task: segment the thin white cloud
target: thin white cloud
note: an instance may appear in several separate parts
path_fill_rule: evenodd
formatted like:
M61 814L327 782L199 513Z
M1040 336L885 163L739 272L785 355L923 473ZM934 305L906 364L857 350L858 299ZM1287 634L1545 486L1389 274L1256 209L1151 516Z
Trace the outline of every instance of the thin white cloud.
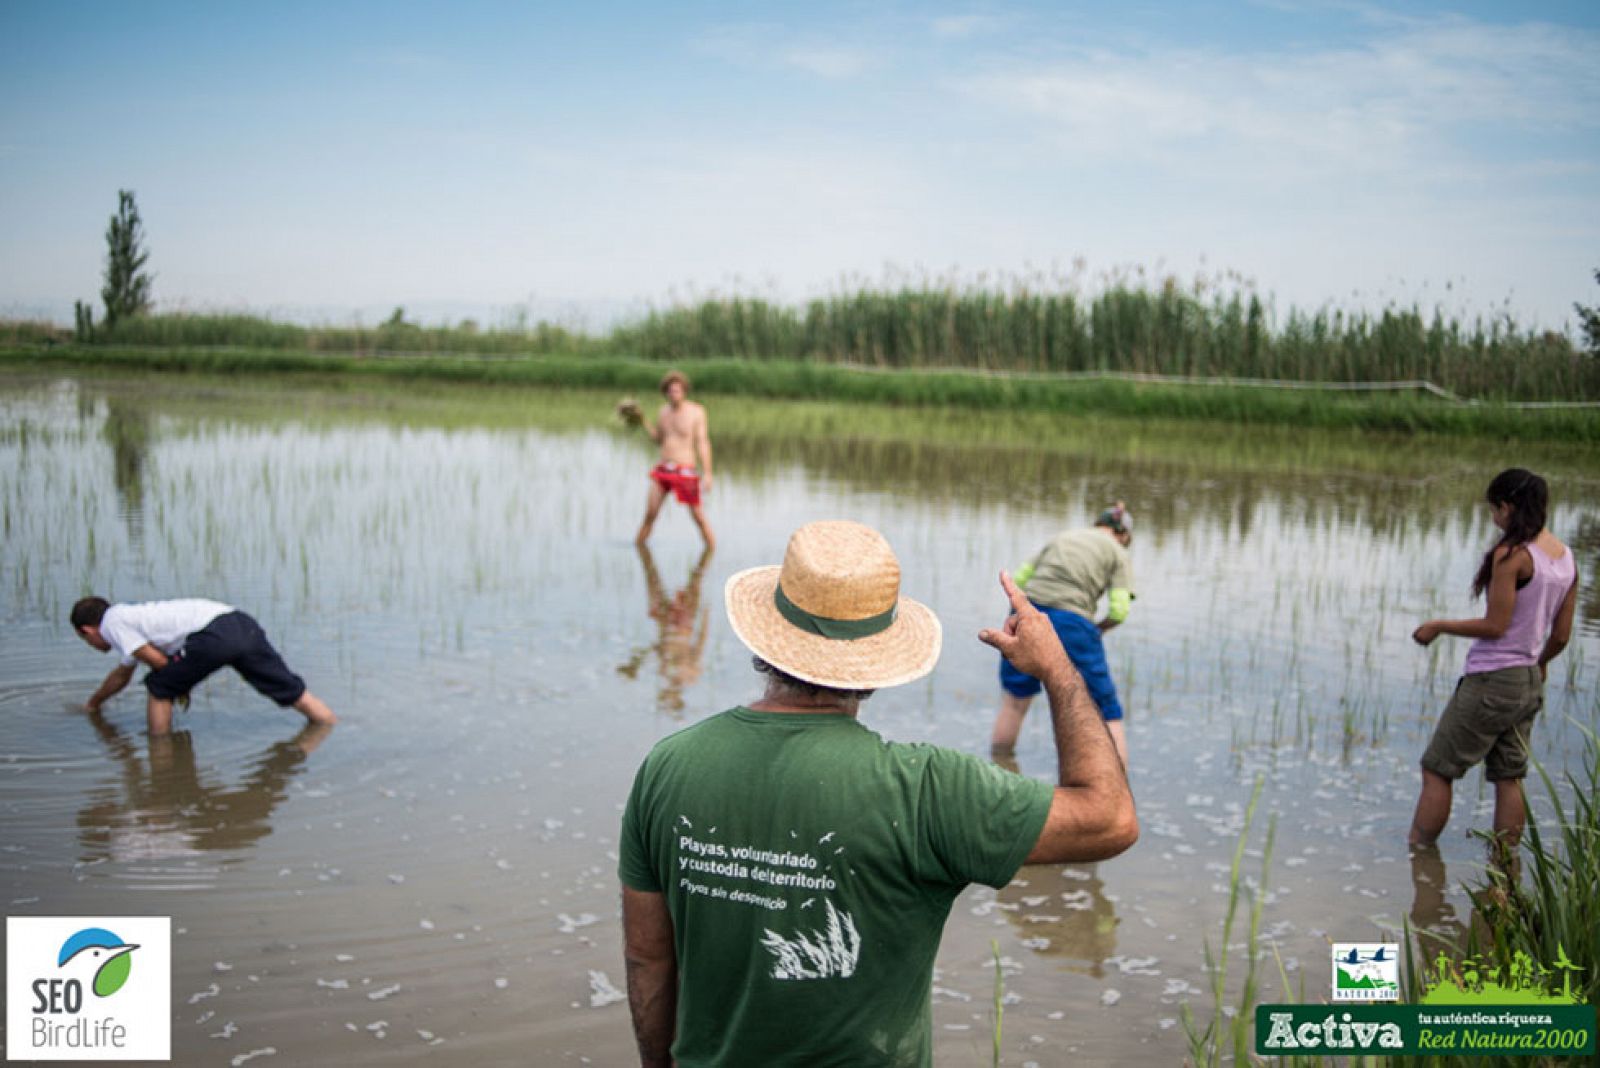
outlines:
M930 29L936 37L951 39L963 39L998 31L1006 25L1006 20L996 16L980 14L963 14L935 17L930 24Z
M1211 157L1219 162L1242 153L1271 155L1304 168L1337 166L1341 173L1392 170L1405 165L1430 167L1466 152L1464 136L1494 124L1527 132L1590 135L1600 124L1600 35L1542 25L1494 26L1454 18L1381 36L1364 46L1298 53L1242 54L1190 49L1079 53L1054 62L1021 67L1009 62L958 83L964 91L1000 107L1041 117L1076 154L1177 161Z
M754 69L767 69L778 66L799 70L827 80L847 80L865 73L878 63L878 54L869 48L820 37L814 34L798 35L785 27L774 24L744 24L717 27L706 31L696 38L694 45L699 51L737 65Z
M779 55L783 62L790 66L830 80L840 80L854 77L866 71L871 66L871 58L866 52L845 47L795 47L784 51Z

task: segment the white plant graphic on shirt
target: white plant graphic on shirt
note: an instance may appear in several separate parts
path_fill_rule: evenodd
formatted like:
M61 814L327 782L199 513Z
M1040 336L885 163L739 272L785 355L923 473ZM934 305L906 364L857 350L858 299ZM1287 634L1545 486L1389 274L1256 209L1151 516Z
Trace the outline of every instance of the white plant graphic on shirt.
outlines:
M831 901L824 901L827 917L824 929L800 933L793 939L787 939L768 928L761 943L775 958L770 976L779 979L813 979L851 976L856 968L860 951L860 938L850 913L837 911Z

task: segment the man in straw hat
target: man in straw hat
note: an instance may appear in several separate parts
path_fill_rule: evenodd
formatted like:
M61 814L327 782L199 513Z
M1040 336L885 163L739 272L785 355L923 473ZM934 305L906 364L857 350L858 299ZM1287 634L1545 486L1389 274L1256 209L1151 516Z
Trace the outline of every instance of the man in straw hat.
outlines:
M679 502L688 508L708 550L714 548L715 538L704 511L701 495L710 493L712 482L712 455L705 409L702 405L687 399L689 380L681 371L671 370L662 377L659 388L666 400L653 427L640 412L636 418L649 437L660 446L660 461L650 473L651 482L646 513L636 537L636 545L646 545L667 494L671 492Z
M1033 560L1017 571L1017 584L1025 589L1030 602L1047 616L1107 725L1121 760L1126 765L1127 751L1123 712L1105 656L1102 635L1126 620L1134 596L1131 564L1127 547L1131 544L1133 517L1121 500L1103 510L1092 528L1063 531L1048 543ZM1003 654L1000 666L1002 702L992 730L992 750L997 756L1013 753L1028 708L1041 689L1041 682ZM1101 596L1108 597L1107 615L1096 623L1093 618Z
M1108 732L1048 621L1003 574L1000 580L1016 611L1002 628L978 635L1041 680L1050 702L1059 759L1058 786L1022 777L969 755L932 746L888 742L857 722L859 706L873 691L926 676L939 656L942 629L932 610L899 594L901 570L882 535L855 522L808 523L792 536L782 565L745 570L729 579L724 596L729 621L767 681L761 699L712 717L661 741L643 762L627 803L619 849L629 996L642 1065L931 1064L931 975L942 929L954 899L971 882L1004 887L1022 864L1099 860L1125 851L1139 835L1132 797Z

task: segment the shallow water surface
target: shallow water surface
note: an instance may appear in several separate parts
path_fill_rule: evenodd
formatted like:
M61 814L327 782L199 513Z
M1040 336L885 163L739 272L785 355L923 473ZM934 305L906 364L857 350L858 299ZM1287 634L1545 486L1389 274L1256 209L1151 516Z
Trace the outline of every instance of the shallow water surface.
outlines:
M1459 670L1464 642L1417 650L1408 635L1428 615L1473 613L1464 588L1493 531L1479 496L1494 471L1516 461L1547 471L1558 499L1551 526L1576 547L1585 577L1600 568L1600 486L1592 453L1501 454L1493 445L1157 428L710 401L718 478L708 506L722 545L704 558L688 518L669 503L649 554L631 545L645 495L646 443L609 423L610 397L580 394L6 372L0 379L1 610L0 889L9 915L170 914L174 932L174 1060L218 1062L272 1047L258 1062L627 1063L633 1052L623 988L615 865L619 813L638 760L665 733L757 695L760 685L721 611L722 582L736 570L780 559L788 532L811 518L853 517L882 529L901 557L905 590L941 614L946 652L931 679L873 697L862 719L885 736L983 752L998 693L994 656L974 635L1004 614L994 576L1119 495L1137 516L1135 611L1106 644L1125 704L1143 838L1128 855L1099 865L1026 867L1006 890L971 889L956 905L939 959L934 1012L938 1064L989 1063L996 943L1005 987L1004 1063L1182 1061L1181 1005L1210 1015L1203 942L1218 946L1232 858L1254 781L1264 788L1245 868L1259 873L1267 820L1278 824L1265 891L1264 930L1309 1001L1327 997L1328 942L1379 939L1408 917L1450 933L1468 916L1459 884L1480 865L1468 828L1489 826L1481 773L1464 779L1438 861L1412 867L1403 844L1417 785L1415 763ZM137 686L92 717L80 705L113 664L70 636L66 608L91 589L117 600L207 595L249 610L342 722L333 731L309 731L226 672L203 685L169 741L146 740ZM1574 643L1553 670L1535 753L1556 772L1581 749L1574 721L1595 724L1600 601L1586 594ZM1047 777L1054 766L1043 715L1024 729L1018 770ZM1284 999L1270 958L1265 993Z

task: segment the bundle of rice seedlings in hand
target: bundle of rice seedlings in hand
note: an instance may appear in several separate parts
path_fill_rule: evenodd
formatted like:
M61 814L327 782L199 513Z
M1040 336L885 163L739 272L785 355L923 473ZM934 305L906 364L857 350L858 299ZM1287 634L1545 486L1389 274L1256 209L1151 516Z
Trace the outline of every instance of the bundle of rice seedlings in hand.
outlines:
M619 401L616 407L616 414L626 425L633 426L643 425L643 413L639 403L634 399L629 397Z

